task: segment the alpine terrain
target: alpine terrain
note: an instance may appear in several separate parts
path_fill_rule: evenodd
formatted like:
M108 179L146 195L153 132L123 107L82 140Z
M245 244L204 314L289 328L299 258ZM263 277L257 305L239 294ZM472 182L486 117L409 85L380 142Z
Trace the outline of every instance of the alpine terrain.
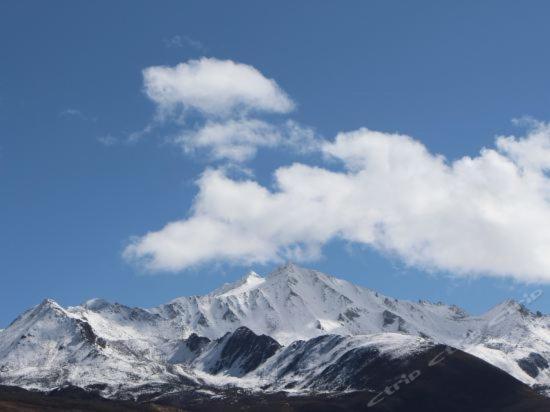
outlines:
M99 299L90 300L79 306L64 308L49 298L22 314L0 333L0 384L5 388L17 387L32 391L1 392L13 397L38 391L47 396L58 391L85 393L122 402L153 402L189 410L252 409L322 410L329 405L332 410L457 410L546 410L550 410L550 327L550 316L532 313L524 306L512 301L506 301L481 316L470 316L460 308L439 303L401 301L322 273L287 264L265 277L251 272L237 282L225 285L204 296L180 297L166 304L149 309L133 308Z

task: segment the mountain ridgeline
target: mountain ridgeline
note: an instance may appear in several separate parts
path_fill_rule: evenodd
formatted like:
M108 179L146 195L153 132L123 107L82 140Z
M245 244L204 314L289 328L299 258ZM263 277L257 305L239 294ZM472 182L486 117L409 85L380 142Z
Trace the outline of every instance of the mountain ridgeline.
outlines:
M470 316L456 306L397 300L337 278L289 264L264 277L252 272L233 284L227 284L207 295L178 298L166 304L151 309L133 308L99 299L93 299L79 306L64 308L52 300L46 300L22 314L0 333L0 385L41 391L45 394L65 388L74 388L119 402L152 402L193 410L215 410L224 402L224 408L261 408L268 404L276 410L284 405L292 410L314 410L329 405L334 410L416 410L456 410L453 405L470 405L468 410L549 410L550 378L550 317L532 313L516 302L506 301L481 316Z

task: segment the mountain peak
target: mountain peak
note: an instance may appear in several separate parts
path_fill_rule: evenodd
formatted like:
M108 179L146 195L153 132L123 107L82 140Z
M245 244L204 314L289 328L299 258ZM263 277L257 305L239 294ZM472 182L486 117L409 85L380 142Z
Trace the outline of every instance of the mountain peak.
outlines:
M227 283L212 292L211 295L216 296L227 295L231 294L232 295L240 294L250 290L254 289L264 283L265 279L255 272L251 270L244 276L235 282L231 283Z
M266 278L270 283L284 284L291 286L300 284L305 285L309 285L317 283L331 283L331 280L337 279L312 269L303 268L292 263L288 263L279 267L269 274Z
M94 311L99 311L109 306L110 306L110 304L107 300L99 298L94 298L85 302L82 306L87 309Z
M517 301L512 299L507 299L502 302L491 309L484 315L487 318L491 319L491 324L495 324L499 323L505 319L514 316L526 316L532 313L527 308Z
M280 266L276 269L276 271L293 272L297 271L301 269L305 269L300 267L294 263L290 261L289 261L284 264Z
M288 262L278 267L267 276L269 278L277 277L282 275L287 276L293 275L301 273L301 274L306 273L313 273L313 271L308 269L302 268L298 266L291 262Z
M51 306L58 307L59 305L56 301L50 298L45 298L40 304L40 306Z
M244 279L250 280L250 279L254 280L259 279L264 279L259 274L254 271L250 270L243 278Z
M300 269L300 267L291 261L287 261L284 265L280 266L280 268L289 270Z
M65 310L54 300L49 298L45 298L40 304L35 307L35 313L52 310L58 312L58 311L65 312Z

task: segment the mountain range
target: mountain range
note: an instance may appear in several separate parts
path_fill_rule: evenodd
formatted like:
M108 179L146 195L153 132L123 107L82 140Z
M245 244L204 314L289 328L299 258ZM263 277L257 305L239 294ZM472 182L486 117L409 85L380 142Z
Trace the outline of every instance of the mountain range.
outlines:
M479 316L471 316L457 306L422 301L414 302L395 299L320 272L286 264L265 277L250 272L237 282L225 285L204 296L181 297L152 309L134 308L96 298L67 309L49 299L23 313L0 333L0 385L48 393L66 388L77 388L110 399L168 403L205 410L223 400L233 399L233 404L246 401L251 405L292 401L297 405L332 404L333 409L356 402L373 410L397 410L408 401L423 393L434 401L448 402L459 394L479 406L493 389L492 401L502 403L497 410L550 410L550 316L530 312L527 307L512 300L506 301ZM341 403L333 403L337 394Z

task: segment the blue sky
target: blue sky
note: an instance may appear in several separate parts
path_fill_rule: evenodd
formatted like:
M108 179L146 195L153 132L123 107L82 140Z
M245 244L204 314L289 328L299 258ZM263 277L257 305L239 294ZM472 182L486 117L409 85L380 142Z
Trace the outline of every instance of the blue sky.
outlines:
M546 20L550 7L546 2L349 2L344 6L337 2L162 2L125 1L109 2L58 1L54 3L11 1L0 5L0 327L47 296L69 306L97 296L131 305L152 306L182 295L205 293L224 282L240 277L250 267L263 274L277 266L276 258L255 262L240 255L230 262L217 256L171 271L152 271L122 256L128 245L171 222L194 218L190 208L198 190L195 180L207 169L227 170L228 158L216 158L207 148L185 153L172 137L201 127L201 122L217 121L224 116L191 111L184 119L159 120L160 103L147 96L142 70L153 67L170 67L205 57L215 62L231 61L254 69L262 79L274 79L278 91L294 103L294 110L279 110L269 98L261 114L235 114L239 120L250 117L273 125L278 132L289 118L305 132L314 133L316 141L333 143L337 133L366 128L388 134L401 133L450 160L479 156L482 147L494 148L496 135L530 136L529 126L546 139L546 124L517 125L511 120L528 116L543 122L550 120L550 53L547 46L550 30ZM507 298L521 299L523 294L541 288L545 293L530 308L550 312L549 287L542 282L545 276L531 261L518 261L511 277L485 273L493 265L478 264L475 276L468 275L468 257L433 265L415 263L408 250L388 251L367 242L354 242L351 235L321 241L322 254L302 264L336 275L398 298L440 300L459 305L476 314ZM305 152L274 143L244 160L231 159L227 177L239 183L246 178L275 192L273 172L294 162L344 174L342 165L315 150ZM519 244L541 244L539 254L550 253L528 229L526 238L514 239ZM542 216L539 227L548 224L545 199L532 198L540 202L536 216ZM504 238L519 232L503 231ZM308 242L310 234L296 241Z

